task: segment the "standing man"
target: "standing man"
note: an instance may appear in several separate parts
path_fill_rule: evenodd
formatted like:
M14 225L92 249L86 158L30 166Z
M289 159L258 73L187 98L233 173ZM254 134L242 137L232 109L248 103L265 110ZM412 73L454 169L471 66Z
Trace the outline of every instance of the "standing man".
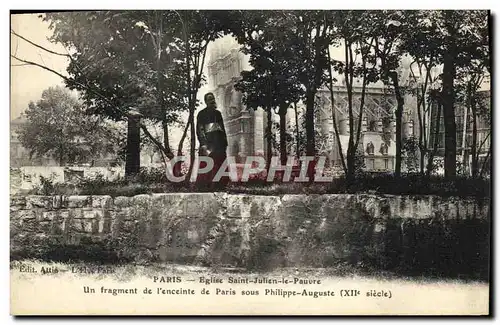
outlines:
M209 177L207 181L211 181L225 160L227 156L226 152L228 144L225 129L221 112L216 109L217 107L214 94L212 93L207 93L204 97L206 107L197 114L197 123L196 127L198 140L200 145L199 151L199 155L208 156L212 158L214 162L214 166L212 172L205 174Z

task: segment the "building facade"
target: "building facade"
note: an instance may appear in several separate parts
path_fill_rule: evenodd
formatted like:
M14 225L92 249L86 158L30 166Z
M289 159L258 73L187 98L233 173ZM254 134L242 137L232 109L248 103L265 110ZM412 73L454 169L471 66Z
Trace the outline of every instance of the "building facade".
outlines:
M251 69L246 56L239 51L240 47L234 38L227 36L214 42L209 49L208 75L209 87L214 94L225 121L229 144L228 155L236 157L238 162L244 162L246 156L266 154L266 143L264 135L267 124L266 113L261 109L246 109L242 101L242 94L234 89L235 83L239 80L241 71ZM362 129L359 146L364 157L366 169L372 171L388 171L393 170L395 157L395 136L394 112L397 106L395 96L387 91L383 84L379 82L367 87L366 92L362 123ZM336 139L334 132L330 91L326 89L319 89L316 100L317 108L315 125L321 136L318 153L327 157L327 165L340 165L340 146L346 155L349 136L349 124L347 90L341 78L334 86L333 110L338 124L340 136L340 144ZM405 100L405 108L403 116L403 131L404 137L414 136L416 131L413 125L416 117L412 108L416 103L410 95ZM361 93L361 82L355 82L353 86L353 104L355 119L359 112ZM287 113L287 129L292 130L295 124L295 111L291 106ZM304 105L298 103L299 119L303 119ZM408 79L409 73L407 69L403 71L403 78ZM273 120L279 121L278 115L273 113ZM293 155L295 149L289 147L289 154Z

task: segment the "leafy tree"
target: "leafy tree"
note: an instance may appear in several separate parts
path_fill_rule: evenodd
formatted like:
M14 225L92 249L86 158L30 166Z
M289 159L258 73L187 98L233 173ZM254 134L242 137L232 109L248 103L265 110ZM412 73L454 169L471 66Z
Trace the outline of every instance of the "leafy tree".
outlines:
M333 14L333 22L336 27L335 37L343 43L345 56L343 61L330 60L330 67L328 71L332 110L333 115L333 99L332 68L344 76L348 102L349 136L346 161L342 163L348 180L352 181L358 168L356 165L358 151L362 128L362 123L366 94L366 88L369 83L377 81L379 77L379 72L376 65L376 57L371 54L371 50L373 46L375 39L366 25L370 23L370 12L362 11L338 11ZM361 79L361 93L359 99L359 107L354 107L353 97L354 93L353 86L354 78ZM342 149L338 134L338 129L334 123L337 139L339 146L339 151L342 152Z
M251 91L255 93L254 98L260 101L262 106L267 112L270 121L271 109L278 108L280 116L280 124L281 144L286 138L285 122L286 111L291 104L296 103L298 98L304 102L306 107L305 119L306 127L306 154L314 157L316 153L314 115L316 94L325 81L324 71L327 67L326 51L330 41L331 34L327 32L333 27L325 11L316 10L299 10L295 11L275 11L237 12L230 21L230 25L227 29L237 36L239 43L247 45L247 51L253 55L255 60L252 64L256 63L261 64L256 71L246 76L247 82L243 81L246 92L250 94L250 80L259 81L259 85ZM285 146L281 145L281 161L285 161L286 152L283 151ZM307 171L311 179L313 168ZM271 124L266 128L271 131ZM274 94L270 94L272 88Z
M305 118L306 122L306 154L309 156L315 156L315 135L314 114L315 100L317 92L326 83L325 72L328 66L327 51L329 46L332 42L332 21L325 11L307 10L309 11L295 11L289 15L293 28L287 37L290 48L296 53L295 58L295 63L298 68L298 73L297 78L301 84L304 90L304 94L303 99L306 106Z
M185 81L185 87L183 87L184 99L187 103L188 110L189 114L187 123L180 141L177 154L181 155L183 144L189 127L190 133L190 166L186 178L189 179L194 166L196 142L194 119L195 112L198 105L197 97L198 91L205 81L203 73L208 45L222 34L225 22L226 13L217 11L209 11L191 10L177 11L173 10L167 12L170 18L169 23L170 31L172 35L173 42L172 46L179 50L180 55L177 63L179 66L180 75Z
M414 173L418 172L418 159L417 155L418 149L418 140L414 137L409 137L403 140L402 153L404 154L406 167L408 173Z
M438 61L443 64L442 83L442 92L441 97L443 108L443 112L445 131L445 143L444 168L446 177L454 177L456 174L456 135L455 106L456 102L455 81L457 77L457 69L470 64L472 58L482 57L484 52L488 53L489 46L488 35L488 11L472 10L463 11L459 10L445 10L443 11L430 11L425 13L426 17L423 21L432 31L430 35L429 42L435 42L440 44L438 54Z
M151 11L99 11L95 12L50 13L44 18L50 21L54 32L52 40L66 46L71 54L68 70L70 78L66 79L68 86L81 92L85 101L93 113L101 115L117 120L127 120L129 124L128 131L127 154L126 175L134 174L139 171L140 137L139 127L169 158L173 157L168 142L168 124L178 119L178 112L185 107L177 94L169 90L178 86L179 82L170 64L172 56L167 48L161 48L162 40L165 36L162 20L163 16ZM140 121L142 117L163 123L165 137L163 145L152 136L145 125Z
M271 123L272 119L271 112L273 111L280 116L279 129L280 138L279 145L281 165L285 165L287 161L287 142L286 117L288 109L292 103L297 103L303 93L298 78L298 67L294 61L296 54L288 45L288 31L292 29L290 17L287 13L275 12L260 12L257 17L253 11L248 18L243 20L247 22L247 26L239 26L233 30L243 48L243 53L248 54L250 63L254 69L247 71L243 71L241 80L235 85L236 89L243 92L243 100L247 107L255 109L262 107L267 113L267 126L266 137L268 144L267 165L270 165L271 153Z
M402 153L403 142L402 139L402 118L404 106L404 98L405 86L400 84L400 66L401 60L406 53L404 47L405 41L408 34L408 29L413 28L411 19L407 19L404 12L383 10L370 13L370 26L366 27L373 38L372 45L377 59L380 66L380 78L386 86L392 88L396 97L397 105L395 112L395 120L396 124L395 137L396 150L395 165L395 176L399 177L401 173Z
M481 86L484 81L487 74L487 70L485 66L485 60L477 59L472 59L469 65L459 68L457 72L457 102L459 102L464 110L464 135L470 121L472 125L472 137L470 145L471 167L471 177L477 177L480 171L479 167L479 156L487 139L491 136L491 130L480 143L478 140L478 126L480 119L485 125L489 125L491 116L489 100L481 90ZM467 143L467 137L462 140L462 164L465 166L468 160Z
M437 152L438 146L438 138L440 130L440 122L442 110L440 75L436 72L440 64L441 43L434 39L436 31L435 27L431 22L431 11L406 11L404 13L408 27L406 28L407 36L402 41L401 48L408 53L413 60L410 66L410 92L417 97L417 112L419 133L418 144L420 152L420 173L424 175L424 169L426 169L426 173L429 177L434 167L434 158ZM431 120L436 121L433 135L430 134ZM431 142L432 137L435 139Z
M100 117L87 115L85 108L69 90L61 87L52 87L43 91L41 99L36 103L31 102L25 113L28 122L20 129L19 138L24 147L30 150L30 155L50 156L57 160L62 167L67 163L79 163L88 161L89 157L102 157L108 154L116 153L119 149L116 144L121 130L107 123Z

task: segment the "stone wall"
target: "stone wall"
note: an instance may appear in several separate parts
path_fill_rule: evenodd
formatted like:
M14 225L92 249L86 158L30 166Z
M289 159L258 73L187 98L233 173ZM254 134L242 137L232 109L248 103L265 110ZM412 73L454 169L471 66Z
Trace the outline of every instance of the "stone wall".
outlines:
M258 269L293 266L325 267L346 263L357 265L370 265L385 269L432 270L447 272L460 269L466 272L487 272L489 256L489 202L470 199L372 195L366 194L255 196L219 193L173 193L167 194L138 195L133 197L87 196L32 196L11 198L11 258L44 258L64 260L71 259L106 261L133 261L143 263L155 261L218 266L234 266Z
M12 192L16 193L20 190L29 190L41 185L40 184L40 175L50 180L55 183L66 183L71 182L74 177L91 178L101 175L105 179L110 180L114 180L120 177L124 176L124 169L120 167L81 167L39 166L25 166L18 168L11 168L10 172L11 184L11 188Z

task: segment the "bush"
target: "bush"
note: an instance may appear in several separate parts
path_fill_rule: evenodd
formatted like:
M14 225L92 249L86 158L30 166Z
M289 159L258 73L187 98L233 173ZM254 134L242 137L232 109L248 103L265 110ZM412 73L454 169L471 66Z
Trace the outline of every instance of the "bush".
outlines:
M52 174L50 177L45 177L42 175L39 176L40 181L39 185L35 186L35 191L39 192L42 195L51 195L55 193L56 192L56 188L54 184L54 179Z
M368 173L358 174L353 182L348 183L344 177L338 177L327 183L315 183L281 182L281 175L277 173L274 182L267 182L267 174L265 172L255 175L251 175L248 182L234 182L218 188L216 190L231 193L262 195L307 194L367 193L401 195L428 195L470 197L490 197L490 179L475 179L467 177L457 177L450 180L440 176L427 177L412 173L402 174L399 179L390 174L372 174ZM161 169L143 169L135 178L121 178L114 180L107 180L101 175L81 180L75 184L55 184L49 179L43 179L40 186L32 190L29 194L46 195L93 195L132 196L140 194L185 192L211 192L215 190L213 187L188 182L173 183L169 181Z

